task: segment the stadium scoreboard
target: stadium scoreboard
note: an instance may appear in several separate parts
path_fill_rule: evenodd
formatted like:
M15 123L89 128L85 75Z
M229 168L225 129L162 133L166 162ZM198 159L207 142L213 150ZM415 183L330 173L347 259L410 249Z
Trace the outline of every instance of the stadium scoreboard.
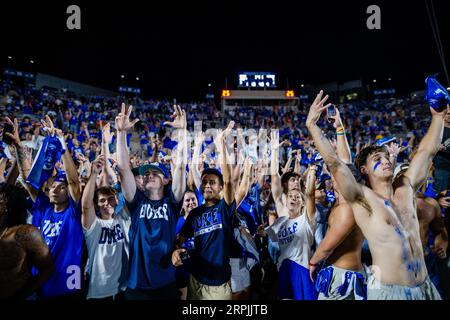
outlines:
M268 72L242 72L238 74L238 87L243 88L276 88L276 79L275 74Z

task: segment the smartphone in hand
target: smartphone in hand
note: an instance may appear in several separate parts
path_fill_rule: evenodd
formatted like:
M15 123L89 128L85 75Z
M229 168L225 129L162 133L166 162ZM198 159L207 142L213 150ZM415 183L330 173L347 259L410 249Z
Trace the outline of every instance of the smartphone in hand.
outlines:
M330 105L327 109L327 117L330 118L336 116L336 106L334 104Z

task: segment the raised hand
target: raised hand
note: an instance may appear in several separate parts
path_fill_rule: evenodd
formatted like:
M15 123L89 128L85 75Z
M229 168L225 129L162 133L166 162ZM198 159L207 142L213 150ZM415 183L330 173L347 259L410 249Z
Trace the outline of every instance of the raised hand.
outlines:
M439 112L433 108L430 107L431 112L433 117L443 117L441 118L445 117L448 112L450 112L450 105L447 105L447 108L446 108Z
M103 141L107 144L111 144L112 143L112 139L114 135L115 134L110 131L110 123L108 123L102 127L102 137Z
M252 168L253 165L252 160L250 157L246 157L244 161L244 174L246 174L250 175Z
M336 114L337 115L328 117L329 119L333 120L333 126L336 130L339 127L343 127L343 124L338 107L336 105L336 108L335 106Z
M162 143L160 139L159 140L159 136L153 136L155 137L151 137L151 148L154 150L160 150L162 146Z
M93 174L97 175L100 173L104 166L106 161L104 155L99 155L93 162L91 168Z
M173 116L174 120L170 122L169 121L165 122L164 121L164 125L167 125L177 129L186 129L187 127L187 121L186 114L185 110L182 110L180 106L174 105L174 111Z
M271 149L275 151L279 149L280 145L279 140L279 131L277 130L272 130L271 133L270 141Z
M10 124L13 128L13 129L12 133L4 132L4 135L8 136L11 140L11 142L14 146L18 146L17 147L21 145L19 134L19 129L17 118L14 119L14 121L13 123L9 117L5 117L5 121Z
M224 142L229 135L230 135L233 128L235 124L235 122L234 121L230 121L226 129L222 131L220 131L218 135L216 137L215 142L217 143Z
M315 125L319 119L322 112L328 108L331 104L324 105L330 96L326 95L323 99L323 92L322 89L316 97L309 110L308 116L306 122L306 126Z
M386 148L388 152L391 157L397 157L400 152L400 148L398 144L393 142L388 145L386 145Z
M53 123L51 119L47 114L44 119L41 119L41 122L43 126L43 130L48 134L51 135L55 134L54 133L55 128Z
M116 116L115 121L117 131L128 131L133 128L133 126L140 120L138 119L134 119L134 120L130 122L130 117L133 107L134 106L129 106L128 110L127 111L124 103L122 103L121 110L121 112Z
M200 147L203 143L205 139L205 136L203 132L201 131L200 131L196 133L194 142L194 146Z

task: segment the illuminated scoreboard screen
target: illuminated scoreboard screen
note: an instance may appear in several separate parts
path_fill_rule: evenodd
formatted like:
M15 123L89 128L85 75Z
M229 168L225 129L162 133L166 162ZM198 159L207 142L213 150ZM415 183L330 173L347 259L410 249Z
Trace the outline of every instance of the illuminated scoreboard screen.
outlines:
M276 81L275 74L267 72L243 72L239 74L239 87L244 88L276 88Z

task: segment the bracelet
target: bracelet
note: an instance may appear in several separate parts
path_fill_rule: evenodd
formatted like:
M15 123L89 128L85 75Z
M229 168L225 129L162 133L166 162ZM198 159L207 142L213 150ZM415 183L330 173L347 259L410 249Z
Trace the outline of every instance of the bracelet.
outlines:
M337 134L339 132L343 132L344 130L345 129L341 126L337 127L336 130Z
M339 136L344 136L345 134L342 130L341 132L337 132L336 135Z

